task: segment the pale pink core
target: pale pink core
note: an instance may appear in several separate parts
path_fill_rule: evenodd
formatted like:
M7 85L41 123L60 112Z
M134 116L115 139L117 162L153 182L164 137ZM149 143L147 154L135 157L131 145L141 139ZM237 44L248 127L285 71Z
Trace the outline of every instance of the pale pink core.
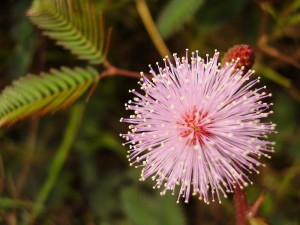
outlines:
M236 62L229 63L220 68L218 61L218 52L211 58L202 59L196 51L189 60L188 51L185 57L179 58L174 54L174 65L168 58L164 60L164 67L158 66L157 72L150 65L150 72L154 77L150 79L143 75L139 82L142 94L135 90L130 90L136 96L125 104L126 109L134 112L128 117L120 120L129 124L129 132L120 135L127 141L123 145L129 145L128 156L129 164L142 168L140 181L151 177L155 182L154 188L162 188L161 194L164 195L168 190L175 194L179 190L177 203L181 197L188 203L190 195L194 195L208 203L216 200L221 203L221 195L227 198L227 192L233 192L237 185L242 188L252 183L248 174L254 172L259 174L259 167L265 165L260 162L261 155L270 158L270 153L274 151L273 142L266 140L268 134L274 132L275 124L264 122L265 118L272 113L269 109L273 104L265 101L271 95L265 92L266 87L254 88L260 79L251 75L255 72L251 70L247 72L235 69Z

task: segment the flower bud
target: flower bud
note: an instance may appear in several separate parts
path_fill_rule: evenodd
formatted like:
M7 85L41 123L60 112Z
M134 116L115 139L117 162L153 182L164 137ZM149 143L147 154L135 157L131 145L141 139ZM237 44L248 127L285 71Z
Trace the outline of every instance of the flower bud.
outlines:
M231 48L227 51L222 59L222 64L223 66L226 62L230 62L239 58L239 60L236 65L236 69L240 69L240 68L244 67L244 71L246 72L250 69L251 69L255 61L255 55L254 50L248 45L245 44L241 45L236 45Z

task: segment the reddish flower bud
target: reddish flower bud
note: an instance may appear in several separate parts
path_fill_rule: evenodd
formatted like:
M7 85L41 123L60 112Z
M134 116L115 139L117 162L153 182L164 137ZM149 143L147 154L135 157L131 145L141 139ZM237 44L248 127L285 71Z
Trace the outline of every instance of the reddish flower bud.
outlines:
M244 45L236 45L229 49L222 59L222 64L223 66L226 62L230 62L233 60L237 60L235 59L239 58L239 62L236 64L236 68L239 69L243 67L246 73L249 69L251 69L255 61L255 54L253 49L248 45L242 44Z

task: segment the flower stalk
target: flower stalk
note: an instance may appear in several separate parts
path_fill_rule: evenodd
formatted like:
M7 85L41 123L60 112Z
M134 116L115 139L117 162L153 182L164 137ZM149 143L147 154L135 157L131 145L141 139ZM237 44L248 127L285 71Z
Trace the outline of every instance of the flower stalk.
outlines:
M240 187L238 184L236 188L235 187L234 198L236 214L236 224L239 225L247 225L247 221L248 205L245 190L240 188Z

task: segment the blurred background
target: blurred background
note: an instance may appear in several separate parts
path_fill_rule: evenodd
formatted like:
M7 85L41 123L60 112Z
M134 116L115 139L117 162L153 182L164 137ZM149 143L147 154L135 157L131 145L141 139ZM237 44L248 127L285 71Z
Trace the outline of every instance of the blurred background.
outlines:
M176 205L176 198L170 194L161 197L158 190L152 190L153 181L138 182L140 170L129 167L126 156L126 148L121 145L122 141L118 134L127 132L127 126L119 122L120 117L125 117L129 115L124 109L124 103L131 98L128 89L137 88L137 79L118 76L101 80L89 102L83 97L68 109L41 118L27 119L12 126L0 128L0 224L38 224L135 225L231 225L235 223L233 200L231 196L220 205L216 203L208 205L192 197L189 204L182 203ZM164 1L148 0L147 4L159 30L171 52L184 54L186 47L192 51L199 49L200 55L213 54L215 48L223 54L232 46L238 44L250 44L256 51L256 63L254 68L262 78L262 82L273 95L274 113L270 119L277 124L278 134L271 137L277 144L271 160L263 160L267 165L260 174L251 176L254 184L246 189L249 202L253 202L264 192L265 198L259 213L271 225L300 225L300 219L300 64L300 0L168 0ZM0 84L1 90L16 79L29 73L35 74L65 65L70 67L87 65L43 35L29 21L25 14L31 3L31 0L2 0L0 10ZM134 0L94 0L98 11L103 11L105 26L113 28L111 43L107 59L114 65L123 69L148 72L148 63L161 62L161 57L152 42L143 24ZM53 160L58 154L64 138L68 137L68 120L77 106L85 108L76 138L55 180L52 175L57 168L53 164ZM29 219L38 203L43 208L33 221ZM42 187L52 183L46 195ZM99 65L99 71L104 69Z

